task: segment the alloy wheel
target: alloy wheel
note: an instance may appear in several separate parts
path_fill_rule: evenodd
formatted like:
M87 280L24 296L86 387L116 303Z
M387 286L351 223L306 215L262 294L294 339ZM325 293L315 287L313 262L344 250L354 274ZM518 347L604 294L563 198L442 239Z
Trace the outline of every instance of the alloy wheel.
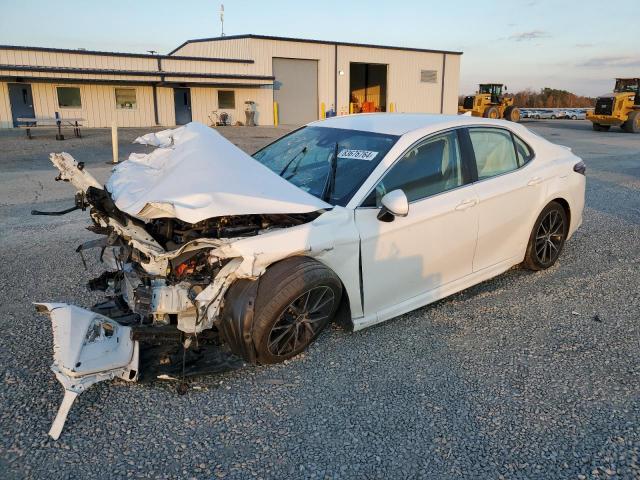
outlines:
M307 346L316 336L333 310L335 299L333 290L327 286L319 286L311 289L301 295L288 305L273 325L269 334L268 343L268 351L275 356L285 356Z
M565 232L565 227L563 218L557 210L550 210L547 214L541 221L536 234L535 250L538 261L544 265L548 265L554 262L557 258L560 252L564 238Z

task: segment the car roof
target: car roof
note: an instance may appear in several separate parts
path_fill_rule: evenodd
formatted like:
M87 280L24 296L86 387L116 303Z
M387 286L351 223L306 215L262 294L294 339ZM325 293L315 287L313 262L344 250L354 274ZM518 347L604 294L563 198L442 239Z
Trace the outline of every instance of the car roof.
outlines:
M450 115L407 113L366 113L360 114L337 116L309 123L309 126L346 129L401 136L411 132L420 130L425 132L441 130L458 126L483 124L504 125L504 120L495 120L465 115Z

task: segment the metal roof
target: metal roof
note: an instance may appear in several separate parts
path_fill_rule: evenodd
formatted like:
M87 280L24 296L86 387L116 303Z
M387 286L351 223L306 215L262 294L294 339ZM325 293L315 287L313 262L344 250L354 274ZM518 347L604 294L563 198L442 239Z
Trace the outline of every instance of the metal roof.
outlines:
M102 51L71 49L40 47L5 45L0 45L0 50L29 51L34 51L86 55L109 56L121 57L159 59L182 60L212 62L239 63L244 63L249 64L254 63L254 60L248 59L227 58L183 56L165 55L157 55L138 53L110 52Z
M388 49L432 53L436 53L458 55L462 55L464 52L456 51L439 50L408 47L391 46L357 43L332 41L298 38L285 37L251 34L244 34L240 35L232 35L228 36L194 39L188 40L167 54L170 56L181 48L190 43L216 41L251 38L252 39L271 40L321 44L369 48Z

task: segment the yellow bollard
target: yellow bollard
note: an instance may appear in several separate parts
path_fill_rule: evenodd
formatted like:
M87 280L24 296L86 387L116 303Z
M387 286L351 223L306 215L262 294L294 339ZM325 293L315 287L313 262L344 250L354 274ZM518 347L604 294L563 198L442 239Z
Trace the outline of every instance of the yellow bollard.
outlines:
M119 160L118 145L118 139L117 122L114 120L112 123L111 131L112 135L112 152L113 154L112 159L112 163L117 164Z
M277 127L278 127L279 123L278 106L277 102L273 102L274 126Z
M321 112L320 110L321 119L326 119L325 103L323 102L321 102Z
M349 114L353 114L354 110L354 104L355 103L351 102L349 104Z
M395 106L393 102L389 104L391 105L390 106L389 111L391 112L395 112Z

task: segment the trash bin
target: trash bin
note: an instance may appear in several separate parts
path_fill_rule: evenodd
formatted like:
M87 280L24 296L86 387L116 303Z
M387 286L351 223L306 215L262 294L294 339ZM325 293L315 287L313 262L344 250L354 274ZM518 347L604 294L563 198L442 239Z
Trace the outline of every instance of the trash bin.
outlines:
M245 105L245 112L246 120L245 125L248 126L256 126L255 121L256 105L254 101L244 101Z

